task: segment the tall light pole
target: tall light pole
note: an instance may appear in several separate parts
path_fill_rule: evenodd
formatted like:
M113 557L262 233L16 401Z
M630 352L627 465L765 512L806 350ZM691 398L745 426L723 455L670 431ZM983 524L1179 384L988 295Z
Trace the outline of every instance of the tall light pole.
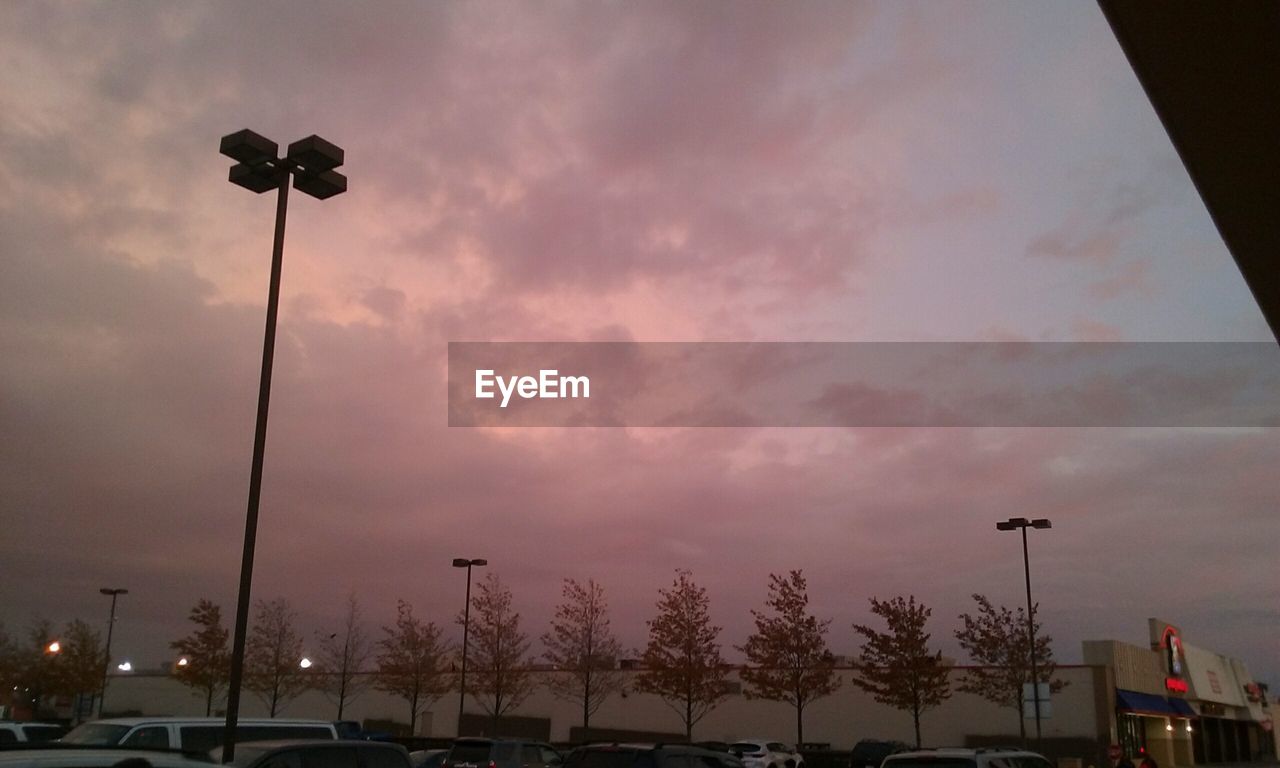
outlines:
M1046 529L1053 527L1049 519L1038 519L1030 520L1019 517L996 523L997 530L1004 531L1021 530L1023 550L1027 605L1027 622L1031 679L1035 721L1037 746L1039 746L1041 739L1041 714L1035 640L1035 629L1031 588L1027 535L1027 528Z
M460 676L460 694L458 710L458 722L457 726L458 736L462 736L461 729L466 690L465 682L467 659L467 649L469 626L470 591L471 583L471 571L473 566L480 567L487 565L487 559L475 559L457 558L452 561L453 567L467 569L466 601L464 608L464 632Z
M111 648L117 600L120 595L128 594L128 590L123 588L100 588L100 593L111 597L111 603L105 651L103 678L101 690L99 696L98 717L102 718L104 709L105 693L107 686L107 681L111 658Z
M278 144L252 131L245 129L221 138L220 153L238 161L229 171L229 181L257 193L278 190L273 248L254 445L228 692L223 762L232 762L240 697L246 629L250 604L251 581L261 485L282 262L283 244L290 177L295 188L321 200L347 191L347 177L333 170L344 163L344 150L315 135L290 144L284 158L277 157Z

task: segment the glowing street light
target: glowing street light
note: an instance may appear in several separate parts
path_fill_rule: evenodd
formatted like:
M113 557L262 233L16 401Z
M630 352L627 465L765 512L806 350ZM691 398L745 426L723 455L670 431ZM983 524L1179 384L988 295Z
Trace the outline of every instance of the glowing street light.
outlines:
M55 640L49 643L46 647L46 652L50 654L57 654L62 650L60 642Z
M125 661L117 665L118 671L123 672L129 672L133 671L133 667L130 661Z
M190 663L190 659L184 656L179 658L175 664L179 667L187 667Z
M309 658L303 657L299 663L299 667L304 670L313 667L313 662Z
M279 157L276 143L248 129L221 138L220 153L237 161L230 169L228 180L257 194L276 188L278 193L255 434L238 599L229 677L223 755L224 762L231 763L234 757L236 725L238 718L260 495L276 328L289 183L292 177L294 188L319 199L325 199L347 191L347 178L333 169L342 165L345 158L343 149L315 135L290 144L284 158Z

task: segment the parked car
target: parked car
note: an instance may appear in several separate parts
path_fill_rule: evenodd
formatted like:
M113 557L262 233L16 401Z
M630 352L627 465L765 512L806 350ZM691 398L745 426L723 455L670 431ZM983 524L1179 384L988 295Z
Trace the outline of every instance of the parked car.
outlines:
M741 740L730 745L730 750L741 759L746 768L803 768L803 757L791 747L781 742L761 740Z
M0 768L105 768L119 766L130 768L211 768L212 764L207 756L202 759L197 756L174 751L133 749L110 747L84 747L54 743L35 744L12 744L0 751Z
M402 745L366 740L343 740L325 741L309 739L254 742L236 745L234 756L230 764L244 768L411 768L408 751ZM210 753L214 761L220 764L222 748L218 747Z
M947 748L914 750L886 756L881 768L1054 768L1049 760L1043 756L1033 752L1012 748L995 747L974 749L964 748Z
M901 741L864 739L856 743L850 755L850 768L880 768L883 761L888 755L911 750L910 746Z
M79 725L60 739L64 743L103 746L120 746L206 752L223 744L225 722L223 718L144 717L97 720ZM331 721L287 719L242 719L237 723L237 742L289 739L337 740L338 736L335 726Z
M444 760L447 756L449 750L445 749L429 749L425 750L416 750L409 753L411 763L414 768L441 768Z
M454 741L442 763L442 768L551 768L562 765L563 759L558 751L547 743L517 739L495 739L475 737L462 737Z
M565 756L563 768L743 768L743 762L733 754L691 745L665 744L596 744L576 748Z
M0 744L13 743L35 743L51 741L60 737L68 731L68 727L55 723L19 722L13 721L0 721Z

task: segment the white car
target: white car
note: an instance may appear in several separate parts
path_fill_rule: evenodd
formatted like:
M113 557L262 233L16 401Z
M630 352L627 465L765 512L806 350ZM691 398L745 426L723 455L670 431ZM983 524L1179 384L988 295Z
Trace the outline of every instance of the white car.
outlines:
M80 748L51 746L31 749L17 749L0 751L0 768L110 768L126 761L135 766L148 766L152 768L210 768L211 762L192 759L180 753L122 749Z
M804 768L803 757L791 747L781 742L762 740L742 740L730 745L729 750L740 758L746 768Z
M0 744L11 743L48 742L58 738L67 732L67 727L54 723L0 721Z
M882 768L1054 768L1048 759L1034 752L1007 748L941 748L916 750L889 755L882 763Z

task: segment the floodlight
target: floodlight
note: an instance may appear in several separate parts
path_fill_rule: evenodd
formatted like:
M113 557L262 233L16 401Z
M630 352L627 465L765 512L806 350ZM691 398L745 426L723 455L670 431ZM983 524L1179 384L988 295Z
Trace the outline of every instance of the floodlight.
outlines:
M312 135L288 145L287 159L291 162L301 166L307 173L318 173L331 170L343 164L344 160L344 150L316 135Z
M274 142L248 129L244 129L235 133L225 136L221 139L220 150L221 154L225 155L242 163L257 165L277 159L278 145Z
M294 174L294 188L321 200L340 194L347 190L347 178L341 173L332 170L315 173L306 173L298 172Z

